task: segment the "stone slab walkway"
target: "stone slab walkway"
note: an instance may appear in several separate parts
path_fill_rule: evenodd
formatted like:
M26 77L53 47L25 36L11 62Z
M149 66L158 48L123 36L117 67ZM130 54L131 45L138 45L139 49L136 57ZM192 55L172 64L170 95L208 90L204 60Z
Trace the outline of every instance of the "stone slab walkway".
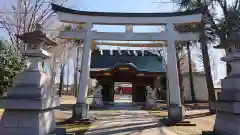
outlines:
M110 108L109 110L101 111L91 111L89 115L93 115L97 117L97 119L92 125L89 129L87 133L84 134L89 135L178 135L172 132L162 125L158 123L158 121L147 112L143 110L138 110L138 108L129 106L127 108L126 105L124 111L120 106L121 110L116 109L116 107Z

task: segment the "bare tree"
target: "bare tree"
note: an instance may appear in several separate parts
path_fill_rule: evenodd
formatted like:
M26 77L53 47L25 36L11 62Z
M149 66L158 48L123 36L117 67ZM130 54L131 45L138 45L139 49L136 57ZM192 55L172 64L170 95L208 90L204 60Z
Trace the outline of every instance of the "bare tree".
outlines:
M209 56L210 63L212 72L213 80L216 79L216 74L217 66L215 62L214 55L215 55L214 52L212 52L213 47L211 46L209 46L209 50L208 51L210 55ZM203 66L203 56L201 52L202 52L202 48L196 45L197 51L199 51L199 54L197 56L198 59L197 60L199 64L198 64L200 71L204 71Z
M190 47L191 43L189 41L186 45L188 56L188 63L189 77L190 87L191 91L192 103L196 103L197 102L194 88L193 76L192 69L192 63L191 52Z
M0 27L4 29L5 29L8 34L10 41L14 44L20 49L24 49L24 46L20 44L20 41L15 37L16 33L18 35L26 32L30 32L34 30L36 25L37 24L41 24L44 30L47 31L46 29L50 28L54 23L56 28L56 17L54 13L51 8L51 3L57 3L61 5L65 4L67 0L18 0L17 2L12 4L10 8L4 9L4 12L1 13L3 14L0 20ZM56 31L56 29L48 30L49 34Z

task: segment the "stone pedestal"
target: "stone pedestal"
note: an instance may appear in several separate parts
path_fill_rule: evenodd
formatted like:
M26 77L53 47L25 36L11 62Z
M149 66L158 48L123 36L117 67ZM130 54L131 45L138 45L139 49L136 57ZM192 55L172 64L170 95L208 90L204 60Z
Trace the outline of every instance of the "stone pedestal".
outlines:
M145 88L147 89L146 102L146 107L149 108L156 108L157 107L156 100L156 95L155 90L154 90L148 86Z
M1 126L0 130L1 134L6 135L46 135L54 131L56 127L54 112L53 110L43 112L39 111L28 111L30 112L19 110L15 110L7 109L4 113L3 118L2 116Z
M214 131L222 135L240 135L240 69L240 54L239 49L240 51L240 46L235 44L230 44L229 47L230 49L226 56L227 57L222 58L222 60L230 64L232 69L230 73L227 76L227 77L222 80L221 81L221 87L222 85L221 91L218 95L218 100L217 102L213 104L213 108L217 110L217 113L215 122L214 127Z
M45 135L49 134L55 130L56 126L54 112L54 108L60 105L60 100L55 94L55 90L51 86L51 78L45 73L42 70L40 61L49 57L45 54L40 51L42 50L30 50L24 53L24 54L28 56L30 60L31 65L21 73L17 75L16 79L12 88L8 90L7 97L0 100L0 108L6 108L2 118L0 125L0 134L7 135Z

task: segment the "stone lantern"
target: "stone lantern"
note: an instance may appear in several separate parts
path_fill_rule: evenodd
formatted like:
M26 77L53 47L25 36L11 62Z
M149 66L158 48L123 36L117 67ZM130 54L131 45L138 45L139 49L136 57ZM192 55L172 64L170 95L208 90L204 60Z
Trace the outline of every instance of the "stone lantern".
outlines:
M57 45L54 41L50 40L42 31L40 25L37 25L35 31L22 34L23 35L17 35L15 36L26 44L26 49L22 50L22 54L28 58L29 62L28 66L23 72L18 74L14 83L13 87L9 89L6 97L0 100L0 107L5 109L0 125L0 134L7 135L46 135L55 131L56 125L55 119L54 108L60 105L60 100L56 95L51 83L51 77L43 71L42 61L48 59L52 56L47 50L53 46Z
M229 73L225 78L221 80L221 91L218 95L218 101L212 105L217 110L216 121L215 119L214 130L215 132L224 135L240 135L240 33L236 32L234 32L228 38L227 42L223 45L218 46L218 48L225 49L226 49L226 56L221 59L221 60L226 62L230 65L228 65L231 69Z

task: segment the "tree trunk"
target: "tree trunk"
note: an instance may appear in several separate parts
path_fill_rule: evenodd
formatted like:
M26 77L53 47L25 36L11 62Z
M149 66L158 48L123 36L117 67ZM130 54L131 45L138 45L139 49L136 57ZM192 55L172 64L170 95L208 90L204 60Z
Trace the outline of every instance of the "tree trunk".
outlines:
M67 68L67 86L66 93L69 94L69 71L70 73L69 68L69 61L70 63L69 59L68 61L67 65L68 63Z
M228 75L231 71L231 67L229 63L227 61L226 64L226 75ZM226 48L225 50L226 56L228 52Z
M191 56L190 47L190 43L187 43L187 48L188 58L189 72L189 77L190 87L191 91L192 103L196 103L197 102L195 94L194 85L193 78L192 67L192 63L191 59L192 61Z
M179 53L178 51L176 52L177 64L178 75L179 81L180 94L181 102L182 106L184 103L184 94L183 81L183 77L181 73L180 64L180 60L178 52Z
M78 72L79 58L79 54L80 48L78 45L77 49L77 53L76 60L75 68L74 81L74 93L75 97L77 97L78 85L78 74L79 70Z
M64 78L63 80L64 76L64 66L65 65L61 64L60 78L59 89L59 97L63 96L62 95L63 89L63 87L64 83L63 85Z
M211 68L209 58L207 42L207 37L205 31L205 24L204 22L200 23L202 24L200 36L200 40L202 53L203 59L203 64L206 78L206 82L208 91L209 105L209 107L210 113L214 113L216 112L215 110L211 108L212 104L212 102L215 102L216 100L214 88L211 72ZM203 20L205 20L204 17Z

